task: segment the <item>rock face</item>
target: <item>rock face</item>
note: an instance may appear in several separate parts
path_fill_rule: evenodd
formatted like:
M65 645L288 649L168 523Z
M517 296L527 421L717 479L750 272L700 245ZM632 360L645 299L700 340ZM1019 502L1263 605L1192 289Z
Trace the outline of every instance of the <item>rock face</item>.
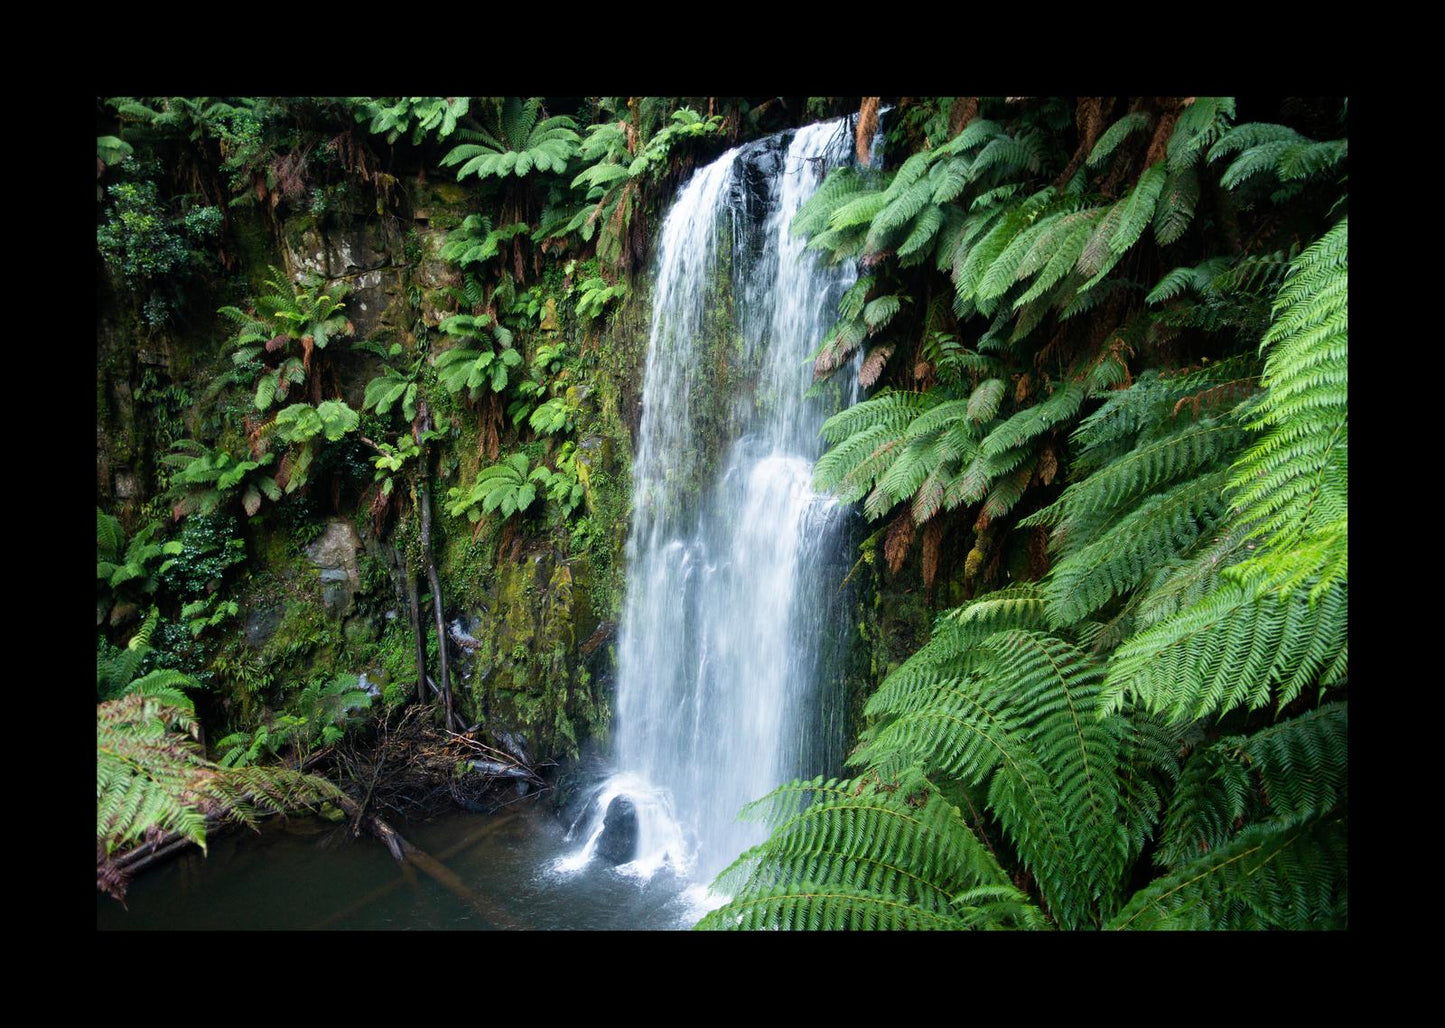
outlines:
M605 814L603 830L595 850L596 854L614 865L626 863L634 859L637 847L638 823L635 805L627 796L617 795L610 803Z
M319 571L323 589L323 600L328 617L339 620L351 610L354 594L361 588L361 576L356 554L362 549L362 542L350 520L333 519L327 522L321 535L305 548L306 557Z
M248 615L243 626L247 643L255 649L260 650L274 636L282 621L282 609L276 605L268 605L257 608Z

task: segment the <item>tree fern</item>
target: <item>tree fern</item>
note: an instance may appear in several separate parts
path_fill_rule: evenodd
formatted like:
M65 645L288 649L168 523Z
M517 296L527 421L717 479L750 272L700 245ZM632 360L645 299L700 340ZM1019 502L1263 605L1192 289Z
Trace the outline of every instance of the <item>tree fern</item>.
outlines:
M900 668L869 703L868 713L882 722L851 760L878 768L883 775L916 763L926 771L987 788L988 804L1038 879L1049 908L1063 925L1075 926L1089 919L1096 900L1107 904L1123 867L1124 839L1118 816L1119 798L1114 766L1118 750L1113 726L1098 721L1094 707L1101 669L1066 642L1039 633L1014 631L994 632L954 660L931 666L927 659Z
M1143 889L1105 926L1110 929L1277 929L1310 930L1345 927L1348 909L1346 882L1348 844L1345 820L1342 815L1281 828L1273 823L1251 827L1230 842Z
M1182 721L1217 716L1241 706L1256 709L1272 704L1281 708L1312 687L1342 684L1347 678L1348 605L1344 588L1332 590L1315 602L1304 590L1281 594L1278 590L1257 592L1228 582L1196 605L1134 636L1115 653L1109 667L1105 695L1106 708L1119 709L1126 695L1145 709Z
M976 118L944 145L906 156L896 173L839 175L826 199L794 226L836 259L868 253L866 281L818 351L820 375L864 344L880 299L934 266L952 278L954 325L929 316L920 340L953 340L947 354L914 347L919 393L887 389L827 422L817 483L908 529L966 505L973 535L962 587L976 587L983 562L1019 575L1024 539L998 523L1061 472L1067 432L1068 488L1019 528L1048 526L1051 565L1041 582L1013 585L939 617L928 643L881 683L851 761L867 779L893 783L920 771L950 796L985 809L1003 867L1062 926L1296 927L1344 917L1343 702L1317 717L1305 711L1347 683L1346 296L1344 225L1302 255L1290 238L1297 223L1256 215L1244 154L1284 187L1269 199L1306 218L1315 192L1300 185L1341 171L1348 152L1267 126L1235 125L1232 97L1137 102L1102 134L1079 103L1079 147L1048 149L1044 121L1065 109L1049 100L1011 111L1006 125ZM736 924L945 926L937 898L900 909L884 850L852 856L801 830L777 853L758 847L728 916ZM1136 863L1156 853L1163 877L1129 899L1126 882L1148 878ZM888 304L888 352L905 352L905 318ZM1241 729L1270 707L1280 724L1251 734ZM1229 222L1229 253L1210 248L1218 219ZM1027 540L1030 570L1047 564L1038 535ZM1166 362L1187 353L1195 363L1181 372Z
M253 768L236 771L223 769L205 759L195 738L199 731L188 699L135 692L97 706L97 825L98 887L119 898L124 894L125 879L111 859L121 850L147 839L173 832L205 849L207 818L254 824L258 813L307 806L339 795L339 791L322 779L283 769Z
M916 930L1041 924L1042 918L1006 876L954 807L914 770L893 781L873 778L790 783L746 810L743 817L771 820L776 826L768 841L748 852L718 878L718 888L737 890L730 901L704 918L699 928L904 928Z
M1238 491L1233 499L1242 516L1256 525L1256 533L1270 538L1279 550L1299 544L1309 533L1326 529L1346 516L1347 455L1348 219L1344 219L1297 258L1275 303L1275 319L1262 345L1269 350L1263 382L1269 389L1250 426L1265 433L1240 461L1233 482Z
M1345 703L1331 703L1250 735L1227 736L1194 750L1185 764L1165 818L1156 861L1174 870L1233 839L1243 825L1265 820L1288 824L1300 823L1344 808L1347 798L1348 740L1348 709Z
M518 97L507 97L498 116L496 134L482 133L475 134L476 141L455 146L440 162L445 167L459 165L457 180L474 174L479 178L515 176L524 177L533 171L562 173L577 150L581 139L571 118L564 116L555 116L538 121L543 99L534 96L524 102Z

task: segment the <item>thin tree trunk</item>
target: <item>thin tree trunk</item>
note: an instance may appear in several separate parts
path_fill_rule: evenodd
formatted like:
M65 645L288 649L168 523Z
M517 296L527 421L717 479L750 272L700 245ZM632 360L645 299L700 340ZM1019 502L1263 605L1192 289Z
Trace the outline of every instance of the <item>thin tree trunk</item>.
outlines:
M445 722L448 729L456 727L450 683L443 598L431 547L431 510L427 454L424 447L419 459L418 502L420 510L420 540L429 585L431 589L438 644L439 677L445 713ZM432 421L425 398L418 401L418 415L414 430L416 441L421 445L421 434L431 430Z
M409 619L416 648L416 669L417 673L416 692L418 703L426 703L428 699L425 684L427 675L425 634L422 626L416 581L405 556L398 551L397 556L399 568L403 576Z

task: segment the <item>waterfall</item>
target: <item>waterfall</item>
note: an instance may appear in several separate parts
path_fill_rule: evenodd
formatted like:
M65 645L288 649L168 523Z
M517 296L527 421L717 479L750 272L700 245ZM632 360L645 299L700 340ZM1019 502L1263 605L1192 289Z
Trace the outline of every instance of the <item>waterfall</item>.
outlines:
M637 844L627 868L646 877L663 865L704 884L766 832L735 820L741 807L791 778L839 768L843 740L839 698L820 695L826 649L840 649L828 620L838 611L843 509L811 488L812 466L820 452L819 426L838 404L806 395L812 384L812 354L836 316L837 302L854 277L849 268L829 267L789 232L793 217L830 167L847 159L852 144L848 121L831 121L737 147L693 175L670 208L661 232L633 487L633 519L627 548L628 584L620 629L614 733L616 774L602 785L587 816L573 831L584 844L567 863L581 867L597 847L606 811L616 797L626 797L635 821Z

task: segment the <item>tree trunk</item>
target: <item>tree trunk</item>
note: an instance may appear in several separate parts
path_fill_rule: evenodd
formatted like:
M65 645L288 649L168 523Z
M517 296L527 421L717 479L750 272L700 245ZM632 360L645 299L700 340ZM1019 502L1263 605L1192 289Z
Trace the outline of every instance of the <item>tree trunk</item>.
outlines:
M418 501L420 512L420 541L429 585L431 589L438 643L439 678L445 713L445 722L448 729L457 727L454 713L450 684L443 598L431 547L431 510L427 453L421 438L422 434L431 430L432 420L425 398L418 401L418 416L414 426L414 437L423 450L419 458Z

